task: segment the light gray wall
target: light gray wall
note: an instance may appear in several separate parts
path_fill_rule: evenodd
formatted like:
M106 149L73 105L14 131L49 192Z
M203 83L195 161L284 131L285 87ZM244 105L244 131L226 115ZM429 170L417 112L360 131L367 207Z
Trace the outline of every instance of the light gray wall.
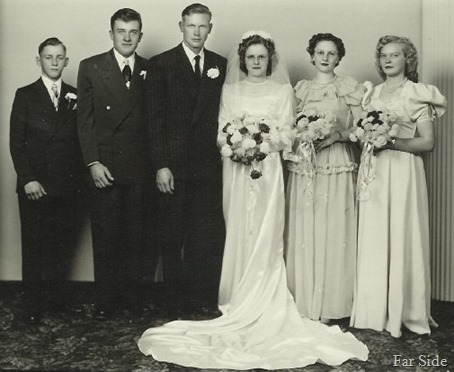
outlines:
M181 11L191 0L166 0L0 0L0 169L0 280L21 280L20 228L15 187L15 175L10 156L8 143L10 111L16 88L30 83L39 77L40 72L35 63L38 44L49 36L57 36L67 45L70 63L64 73L64 80L75 86L79 61L84 58L108 50L112 45L108 34L110 17L118 8L131 7L142 13L144 36L138 50L139 54L147 58L174 46L182 40L178 25ZM348 53L336 71L340 75L350 75L361 81L370 80L376 83L380 82L374 66L374 48L379 37L385 34L395 34L410 37L419 49L421 45L421 0L415 0L200 0L212 9L214 28L207 42L207 47L225 56L237 45L242 34L249 29L265 30L272 34L276 42L278 50L287 62L293 82L312 76L312 66L305 50L308 40L316 32L331 32L342 38ZM91 240L87 221L74 265L73 280L93 280Z

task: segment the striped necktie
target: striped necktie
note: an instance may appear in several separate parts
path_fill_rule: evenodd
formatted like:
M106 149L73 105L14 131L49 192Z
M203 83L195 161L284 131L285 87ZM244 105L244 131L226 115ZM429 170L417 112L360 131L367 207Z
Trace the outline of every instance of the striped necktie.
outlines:
M58 88L56 84L52 84L52 85L51 89L53 94L52 97L52 101L54 105L56 111L58 111L59 97Z

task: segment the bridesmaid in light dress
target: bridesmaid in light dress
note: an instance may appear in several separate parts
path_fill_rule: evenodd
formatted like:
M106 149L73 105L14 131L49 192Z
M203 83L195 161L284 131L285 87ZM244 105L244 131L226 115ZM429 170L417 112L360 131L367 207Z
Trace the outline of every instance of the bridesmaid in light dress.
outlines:
M432 321L430 314L430 276L428 200L422 153L432 151L435 143L434 130L434 119L445 113L446 99L435 86L418 83L416 48L408 38L395 36L385 36L379 39L376 49L376 67L385 82L374 89L368 109L387 111L396 115L399 126L398 137L376 153L374 164L376 177L369 186L369 198L359 202L358 268L354 304L350 325L357 328L370 328L378 331L387 330L394 337L401 337L401 325L418 334L429 334ZM362 181L360 168L358 186Z
M297 142L293 148L294 153L284 155L290 161L288 167L290 171L286 196L285 251L288 283L301 315L325 322L329 320L349 317L351 313L356 262L356 229L357 225L355 195L357 166L352 145L348 140L354 117L361 115L361 100L363 96L364 87L352 78L337 76L334 71L345 54L345 48L341 39L329 33L321 33L313 36L310 40L307 50L315 67L315 77L311 80L301 80L294 88L298 103L297 109L299 112L307 108L315 108L321 113L332 112L337 118L334 132L316 145L315 173L312 179L305 174L305 165L298 160Z

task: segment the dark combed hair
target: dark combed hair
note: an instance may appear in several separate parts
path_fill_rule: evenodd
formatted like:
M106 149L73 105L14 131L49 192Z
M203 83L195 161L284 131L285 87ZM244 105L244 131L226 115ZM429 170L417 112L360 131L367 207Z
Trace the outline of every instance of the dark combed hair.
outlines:
M396 43L402 45L402 49L406 60L405 76L410 80L416 83L418 82L418 74L417 70L418 66L418 54L416 48L409 38L405 37L401 37L393 35L387 35L380 38L378 42L376 47L375 58L375 62L377 70L383 80L386 80L386 75L383 70L380 63L380 57L382 48L386 45L390 43Z
M45 47L50 45L53 46L62 45L63 48L66 54L66 47L61 40L60 40L56 37L51 37L49 38L48 38L41 43L38 48L38 54L40 55L43 50Z
M136 21L138 21L140 30L142 29L142 21L140 13L130 8L123 8L118 10L111 16L110 23L110 24L112 32L114 28L114 24L116 20L121 20L125 22Z
M248 72L246 66L246 61L245 61L247 49L252 45L259 44L263 45L267 49L268 53L268 63L266 72L267 76L271 75L273 68L273 58L275 54L275 45L274 41L270 39L266 39L260 35L254 34L242 40L238 48L238 52L240 63L240 68L247 76Z
M336 46L338 54L339 59L338 63L346 55L346 51L343 40L330 33L320 33L313 35L309 41L309 44L306 50L312 58L315 53L315 49L318 43L322 41L329 41L333 42Z
M185 16L189 16L193 14L207 14L210 18L211 19L212 18L212 14L209 8L206 6L202 4L198 3L194 3L184 8L181 14L182 18Z

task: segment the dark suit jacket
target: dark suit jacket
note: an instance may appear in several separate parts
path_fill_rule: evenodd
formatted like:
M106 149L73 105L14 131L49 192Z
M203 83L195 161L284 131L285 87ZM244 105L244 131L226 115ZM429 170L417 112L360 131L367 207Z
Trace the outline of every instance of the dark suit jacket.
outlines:
M226 69L226 59L219 55L205 49L205 59L201 82L197 82L191 65L181 44L174 48L150 59L148 69L147 84L148 88L149 121L152 158L155 170L166 167L170 169L176 179L199 178L201 179L212 176L214 171L219 173L221 168L221 160L216 142L218 126L218 117L220 97ZM221 74L216 78L207 77L207 71L212 68L217 68Z
M43 186L49 196L74 194L80 186L81 173L86 169L83 165L77 133L75 102L69 102L65 97L68 92L76 94L75 88L62 82L59 104L59 110L56 112L48 92L41 78L35 82L17 90L11 115L10 126L10 149L13 161L17 174L17 192L23 192L23 186L32 181L39 181Z
M78 75L78 89L79 95L77 116L79 135L83 155L86 165L98 160L109 169L113 176L116 184L144 183L148 156L146 151L147 137L145 94L145 85L146 59L136 55L130 89L127 89L112 48L109 52L91 57L81 62Z

